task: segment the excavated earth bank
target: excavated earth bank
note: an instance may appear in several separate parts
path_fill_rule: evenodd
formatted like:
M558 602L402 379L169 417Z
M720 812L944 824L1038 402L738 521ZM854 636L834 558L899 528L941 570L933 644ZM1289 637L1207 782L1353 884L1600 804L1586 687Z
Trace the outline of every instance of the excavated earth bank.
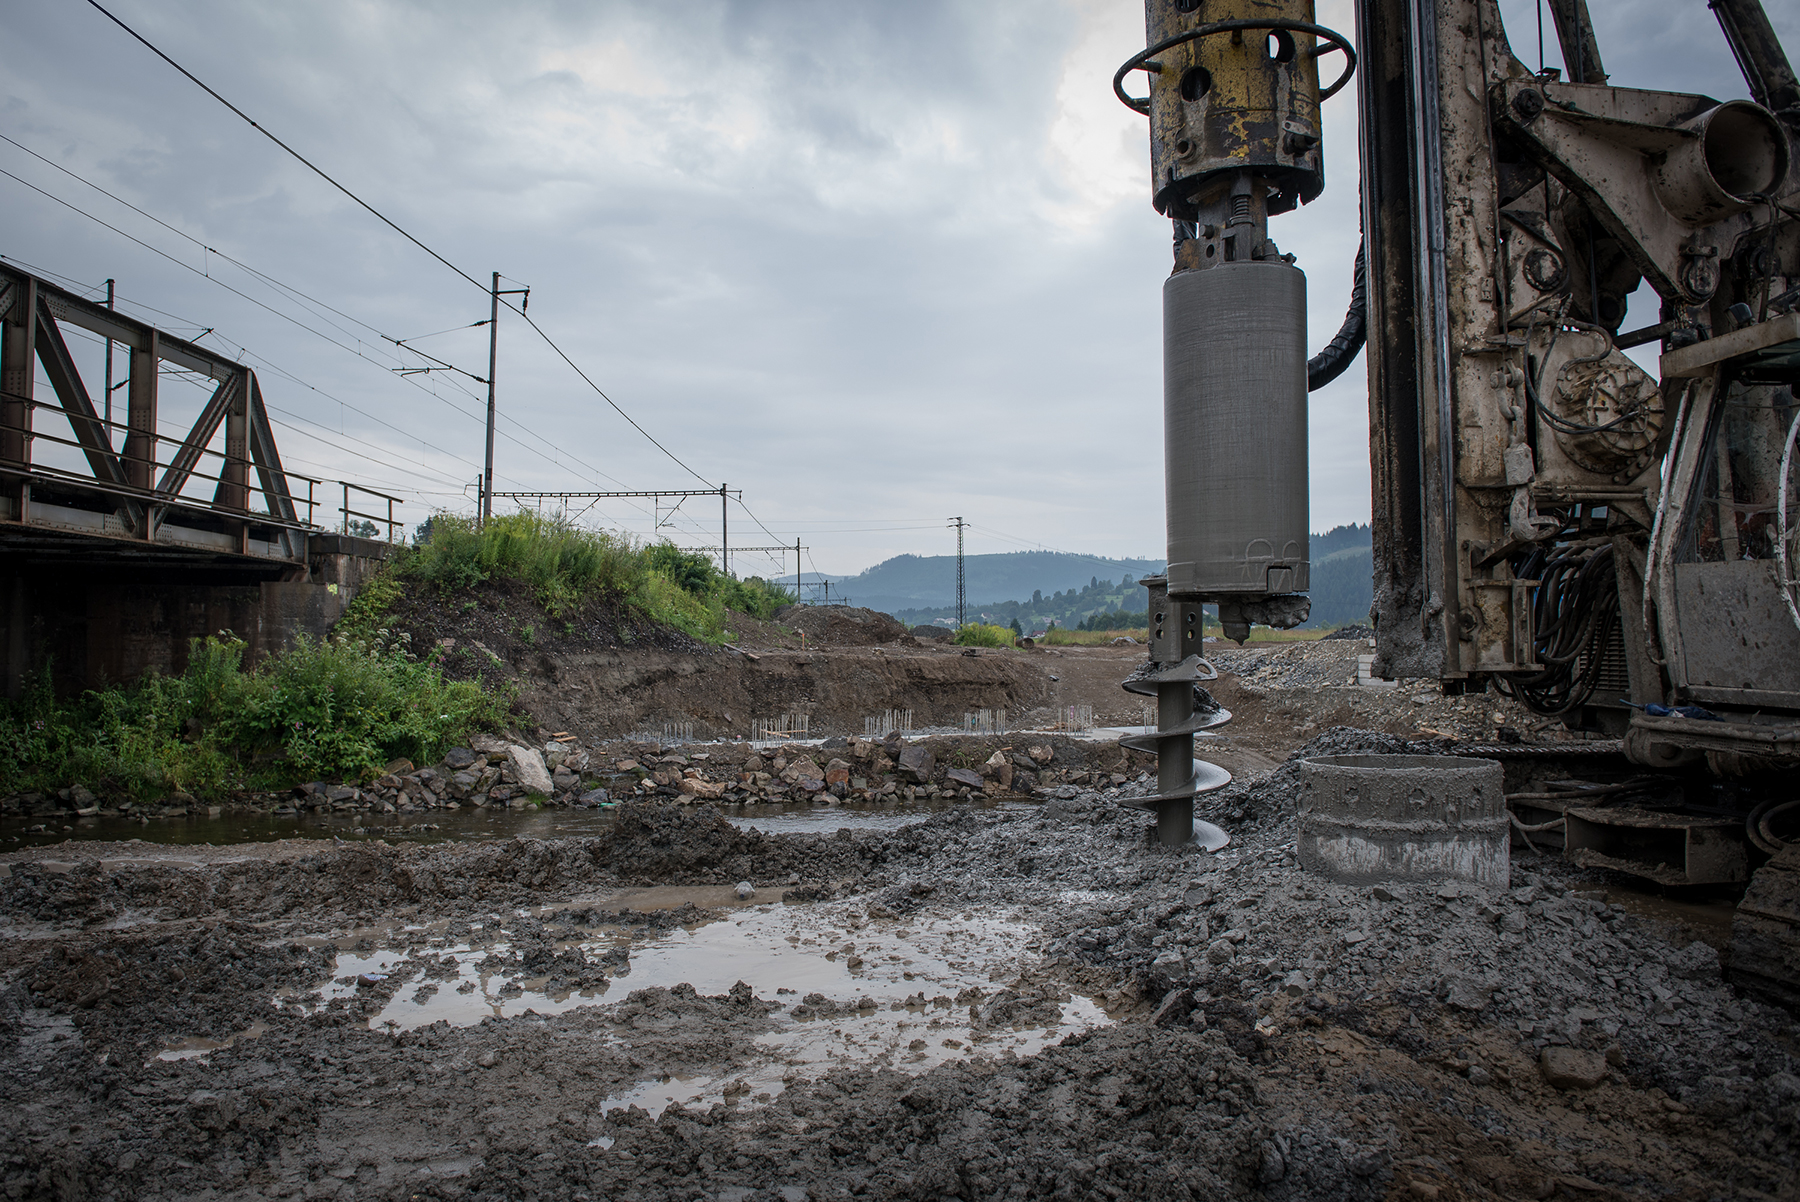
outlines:
M1292 854L1294 765L1233 784L1207 808L1236 838L1221 855L1155 848L1117 787L1012 810L953 809L898 831L781 837L738 829L709 807L629 807L598 838L420 846L275 844L212 850L87 843L12 853L0 861L0 1194L12 1199L403 1198L686 1199L969 1198L1793 1198L1800 1091L1794 1016L1736 996L1721 980L1717 928L1546 858L1516 858L1510 889L1336 886L1300 872ZM406 1022L466 990L505 1015ZM1395 737L1332 729L1308 750L1409 749ZM763 929L780 953L740 968L717 950ZM716 951L681 962L683 945Z

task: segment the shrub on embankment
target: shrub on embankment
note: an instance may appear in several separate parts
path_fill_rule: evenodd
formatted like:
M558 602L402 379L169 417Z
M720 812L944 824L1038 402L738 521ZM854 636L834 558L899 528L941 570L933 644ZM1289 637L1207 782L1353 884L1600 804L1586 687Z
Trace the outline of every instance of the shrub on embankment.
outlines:
M738 580L717 571L706 557L664 544L647 545L532 514L516 514L484 523L439 514L420 546L399 549L389 568L363 585L330 642L304 642L248 671L241 664L245 645L228 634L193 642L186 671L58 700L45 677L20 703L0 705L0 794L81 785L105 796L147 800L179 791L213 799L235 789L271 789L318 778L354 778L377 773L395 757L428 764L475 730L505 727L514 691L481 679L454 681L441 670L445 650L433 646L422 661L391 629L390 611L409 589L454 596L493 580L524 584L548 614L560 619L595 602L618 605L706 642L726 642L731 610L767 619L792 596L757 579Z
M251 669L243 667L244 642L224 633L192 641L187 669L179 675L150 674L132 684L56 699L47 671L22 700L0 706L0 792L61 789L77 783L105 797L148 800L179 791L214 799L234 789L281 787L321 777L372 776L397 756L428 763L475 730L502 726L511 698L477 683L446 680L435 652L422 661L389 640L302 641Z
M958 629L953 639L954 645L999 648L1011 647L1015 645L1015 637L1009 628L1002 626L978 623L968 623Z
M488 581L513 580L529 585L548 614L559 618L594 600L611 600L708 643L729 641L728 612L734 610L764 621L795 599L791 593L756 577L741 580L719 571L704 553L686 552L667 543L639 544L622 535L581 529L560 518L523 512L478 523L468 518L439 514L431 521L429 538L400 553L387 574L391 583L430 587L450 595ZM364 606L353 606L348 621L360 631L378 626L380 611L395 595L376 591Z

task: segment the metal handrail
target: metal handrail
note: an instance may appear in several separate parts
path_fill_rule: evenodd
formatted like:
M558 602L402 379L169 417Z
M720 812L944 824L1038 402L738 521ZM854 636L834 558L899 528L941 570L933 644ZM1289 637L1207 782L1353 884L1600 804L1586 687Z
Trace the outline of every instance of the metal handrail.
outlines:
M338 480L343 489L343 503L339 512L343 514L342 531L347 536L350 517L357 517L374 522L384 522L388 527L388 539L390 543L398 541L395 537L395 527L402 524L393 517L393 506L406 503L401 499L360 485ZM388 511L386 517L351 509L349 493L353 490L388 501Z
M254 511L230 509L154 489L146 491L129 485L122 485L48 466L29 464L24 469L28 474L37 472L91 484L102 491L141 499L157 504L180 504L184 507L234 514L250 513ZM0 397L25 403L33 408L43 408L109 430L123 430L130 435L130 426L96 417L91 419L68 414L60 404L9 392L0 392ZM109 448L109 453L123 463L148 464L153 477L159 469L168 466L157 458L155 452L159 443L176 441L152 430L149 434L151 453L149 457L128 453L122 448ZM28 443L40 440L86 453L92 450L86 444L33 428L23 432ZM287 480L305 480L309 485L307 527L313 527L312 513L319 503L313 497L313 486L324 482L284 468L279 474ZM267 504L272 493L260 483L252 483L248 473L243 485L247 491L261 494ZM188 478L224 483L223 477L203 472L196 467L188 472ZM203 447L199 453L223 460L229 459L224 453ZM271 513L264 515L277 524L287 526L288 522ZM19 471L0 460L0 470ZM298 503L289 486L288 500ZM186 440L181 440L178 445L187 446Z

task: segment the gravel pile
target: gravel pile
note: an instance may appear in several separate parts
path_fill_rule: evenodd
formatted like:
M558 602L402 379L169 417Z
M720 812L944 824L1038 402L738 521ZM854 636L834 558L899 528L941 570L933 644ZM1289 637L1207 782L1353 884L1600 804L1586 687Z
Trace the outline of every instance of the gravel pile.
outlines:
M1314 640L1291 643L1268 649L1229 648L1209 649L1206 656L1221 672L1234 675L1241 684L1261 689L1314 689L1326 686L1346 686L1355 683L1357 655L1369 650L1356 640Z

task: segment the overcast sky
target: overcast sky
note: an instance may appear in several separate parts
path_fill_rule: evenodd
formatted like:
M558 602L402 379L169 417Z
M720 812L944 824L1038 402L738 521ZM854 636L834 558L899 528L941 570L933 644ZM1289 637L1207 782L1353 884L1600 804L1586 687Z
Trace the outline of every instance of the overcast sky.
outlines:
M971 521L970 551L1052 548L1104 555L1162 555L1159 289L1168 269L1168 228L1148 204L1146 122L1111 98L1110 73L1143 43L1142 7L1132 0L548 3L107 0L119 18L484 287L464 281L310 173L81 0L0 5L9 69L0 84L0 133L181 231L162 227L12 145L0 142L0 168L143 241L150 250L12 179L0 177L0 254L92 293L110 275L126 309L256 366L290 470L399 494L413 523L439 508L471 513L482 454L483 387L462 376L394 374L391 366L420 363L381 341L448 331L417 345L477 375L486 375L486 329L488 272L531 286L530 315L692 475L633 430L514 316L501 316L497 473L502 491L741 487L748 511L732 506L730 539L739 546L803 540L818 570L852 573L896 553L954 551L948 515ZM1701 0L1594 4L1602 52L1615 84L1746 95L1714 20ZM1354 88L1327 104L1325 195L1271 228L1309 276L1310 345L1321 347L1343 317L1357 235ZM1365 384L1361 363L1311 400L1312 528L1369 519ZM718 542L718 503L695 497L659 532L686 546ZM205 398L197 384L165 380L164 429L177 438ZM651 503L609 500L583 519L651 536ZM1536 66L1535 5L1504 4L1516 52ZM201 248L205 245L343 313L330 313L264 282ZM1349 3L1328 0L1319 21L1352 34ZM1777 31L1800 47L1800 20L1774 5ZM76 345L97 394L100 349ZM740 557L742 574L776 570L766 558Z

